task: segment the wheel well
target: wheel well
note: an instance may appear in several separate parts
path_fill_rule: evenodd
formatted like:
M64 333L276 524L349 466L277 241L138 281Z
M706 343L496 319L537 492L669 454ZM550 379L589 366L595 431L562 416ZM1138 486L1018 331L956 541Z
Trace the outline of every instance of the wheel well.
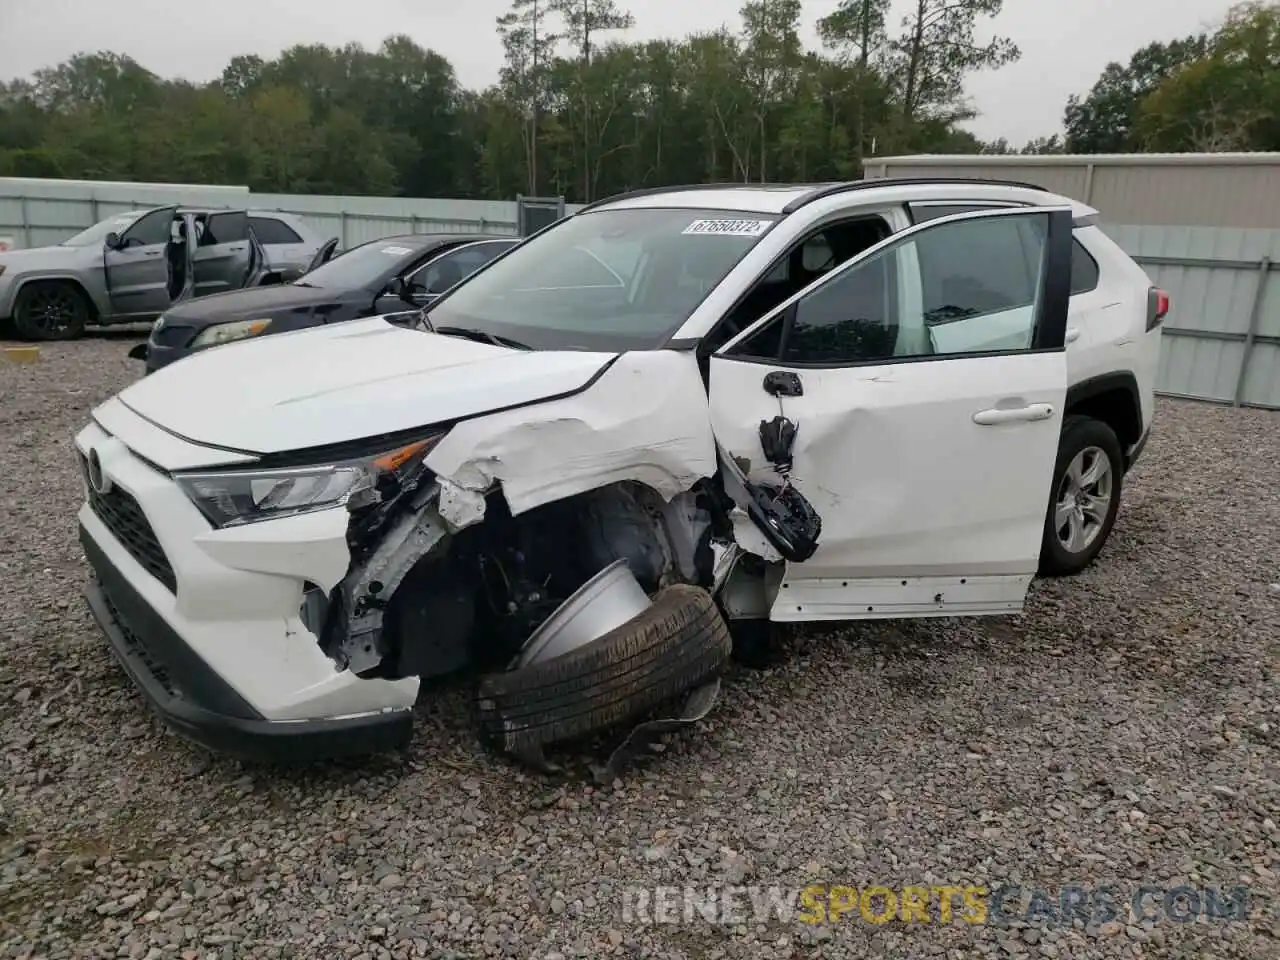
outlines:
M31 285L47 283L57 283L72 287L84 301L88 310L88 318L90 322L98 322L99 314L96 304L81 282L74 277L56 276L54 277L35 277L22 281L14 294L13 309L15 315L18 299L24 290Z
M1067 415L1087 416L1105 423L1115 432L1123 448L1128 448L1141 438L1142 424L1137 397L1131 387L1116 385L1096 392L1092 392L1073 400L1069 398L1066 410Z

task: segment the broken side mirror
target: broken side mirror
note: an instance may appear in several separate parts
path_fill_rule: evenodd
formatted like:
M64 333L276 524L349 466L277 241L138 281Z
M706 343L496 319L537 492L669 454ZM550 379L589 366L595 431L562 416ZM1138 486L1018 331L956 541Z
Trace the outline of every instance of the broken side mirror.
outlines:
M415 298L415 293L422 293L422 287L410 280L398 276L389 282L387 292L412 305L417 305Z
M116 232L112 231L107 234L104 240L105 247L110 250L118 250L122 248L123 244L121 236Z

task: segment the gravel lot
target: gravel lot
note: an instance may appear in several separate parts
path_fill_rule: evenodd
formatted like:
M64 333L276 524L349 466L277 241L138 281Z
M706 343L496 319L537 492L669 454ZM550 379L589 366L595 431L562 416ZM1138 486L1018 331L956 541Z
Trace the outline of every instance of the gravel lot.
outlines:
M469 729L464 691L447 688L425 700L410 757L294 772L256 769L205 756L159 727L110 657L80 600L86 575L73 524L80 495L69 443L91 408L136 377L138 364L124 357L136 337L106 337L44 348L38 365L0 364L0 596L0 956L5 957L707 957L1279 957L1280 743L1280 416L1162 400L1156 436L1130 482L1116 531L1099 564L1074 581L1038 582L1020 619L877 625L795 635L787 662L773 671L732 673L720 706L706 722L605 790L533 777L482 751ZM850 915L832 926L747 919L740 925L626 923L621 906L624 886L709 884L1021 884L1024 889L1113 883L1123 905L1139 886L1248 884L1252 892L1246 921L1130 921L1038 927L896 922L876 926Z

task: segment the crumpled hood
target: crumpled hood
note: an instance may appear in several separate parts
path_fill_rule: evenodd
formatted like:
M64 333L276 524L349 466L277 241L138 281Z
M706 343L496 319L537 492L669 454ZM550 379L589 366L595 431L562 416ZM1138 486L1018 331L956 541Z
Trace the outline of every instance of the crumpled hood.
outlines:
M261 454L286 452L397 432L564 395L584 387L616 355L611 353L524 351L398 327L378 317L225 345L197 352L146 377L119 393L118 398L133 411L171 432L196 443Z

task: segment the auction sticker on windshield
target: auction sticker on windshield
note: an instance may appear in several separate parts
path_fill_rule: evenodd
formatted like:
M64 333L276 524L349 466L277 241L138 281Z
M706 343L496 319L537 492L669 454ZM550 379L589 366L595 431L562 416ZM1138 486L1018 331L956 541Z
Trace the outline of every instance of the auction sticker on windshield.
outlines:
M413 251L409 248L398 246L388 246L383 248L382 248L380 252L390 255L405 255L409 254Z
M688 235L714 235L748 237L758 237L764 234L771 225L771 221L746 219L699 219L689 224L681 233Z

